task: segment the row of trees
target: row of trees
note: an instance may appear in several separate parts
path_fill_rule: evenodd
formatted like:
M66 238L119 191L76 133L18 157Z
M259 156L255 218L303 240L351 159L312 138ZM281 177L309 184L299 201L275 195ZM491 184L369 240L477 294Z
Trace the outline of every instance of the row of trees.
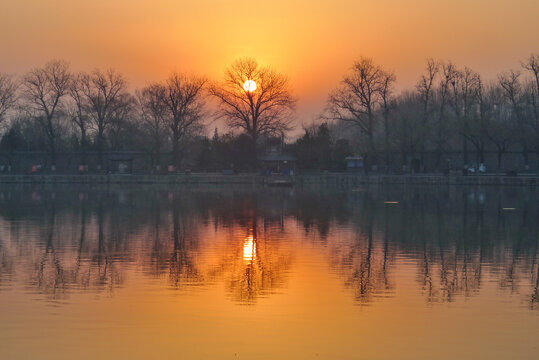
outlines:
M442 156L451 151L461 151L464 164L470 164L470 150L475 151L477 164L483 163L486 149L496 149L499 167L504 153L512 147L521 150L527 166L530 151L539 152L539 55L532 55L522 63L522 69L501 73L495 81L485 82L479 74L467 67L460 68L451 62L442 62L429 59L424 73L420 77L414 89L395 94L395 75L376 64L371 59L362 58L355 63L338 88L330 95L326 112L323 116L328 120L336 120L350 124L357 128L362 139L359 143L360 150L370 164L390 165L391 154L399 153L402 157L402 164L406 165L410 158L418 158L424 165L427 152L435 153L434 168L440 169Z
M20 79L5 75L0 76L0 123L6 131L2 139L3 150L48 150L53 168L56 163L58 149L81 152L81 164L86 164L87 151L94 150L98 155L98 169L103 165L103 154L105 150L143 150L152 153L155 164L159 164L162 151L171 151L173 165L180 167L183 155L194 138L204 137L205 129L210 119L223 118L232 131L240 129L254 145L262 137L281 133L291 128L292 115L296 100L292 95L287 78L271 69L259 66L254 59L240 59L226 71L223 82L210 82L203 77L173 72L165 81L152 83L130 94L125 78L115 70L72 73L67 62L55 60L42 67L34 69ZM210 113L207 104L210 98L216 99L219 105L217 112ZM256 82L256 91L244 87L246 79Z
M188 153L201 168L229 167L230 163L241 163L240 168L255 168L260 144L273 137L282 138L293 126L296 100L287 77L269 68L259 66L254 59L239 59L228 68L222 81L211 81L201 76L173 73L162 82L151 83L131 93L125 78L114 70L73 73L65 61L53 61L32 70L21 78L0 74L0 128L4 131L0 146L3 151L29 150L48 151L51 165L55 165L58 152L79 152L81 164L87 164L87 152L97 153L99 169L103 164L104 151L135 150L150 152L155 165L163 163L160 155L171 153L170 163L179 168ZM338 87L330 93L326 108L321 116L322 126L310 126L288 149L297 156L300 167L318 169L341 169L344 157L351 154L363 154L366 164L390 167L409 165L413 161L431 170L440 170L446 165L443 160L449 154L459 152L463 164L483 163L487 151L496 151L499 169L508 150L521 152L526 167L532 152L539 154L539 54L532 54L519 69L502 73L494 80L487 82L476 72L467 67L460 67L451 62L428 60L424 71L414 88L397 93L395 89L396 76L367 57L355 62ZM205 129L216 119L223 119L231 132L220 136L216 133L210 140ZM210 110L209 102L213 99L217 105L215 112Z

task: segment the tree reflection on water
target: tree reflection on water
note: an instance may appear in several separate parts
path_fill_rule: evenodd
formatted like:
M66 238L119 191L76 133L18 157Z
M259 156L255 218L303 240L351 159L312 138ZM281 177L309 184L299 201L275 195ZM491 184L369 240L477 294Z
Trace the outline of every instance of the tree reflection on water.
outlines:
M131 270L141 270L145 276L164 282L169 289L183 290L223 283L230 300L242 304L256 304L259 299L284 290L301 254L298 250L307 242L327 258L330 267L342 280L343 285L354 297L356 303L364 305L399 294L397 276L404 267L414 266L418 287L428 303L443 303L479 294L486 279L495 279L501 291L521 296L531 309L537 308L539 279L538 252L539 211L536 192L520 188L406 188L402 187L368 188L353 192L345 189L274 189L194 188L174 191L157 187L92 189L81 191L66 187L49 190L13 188L0 192L0 291L6 291L13 283L23 281L29 288L55 301L66 299L73 291L89 291L113 295L116 289L125 286Z

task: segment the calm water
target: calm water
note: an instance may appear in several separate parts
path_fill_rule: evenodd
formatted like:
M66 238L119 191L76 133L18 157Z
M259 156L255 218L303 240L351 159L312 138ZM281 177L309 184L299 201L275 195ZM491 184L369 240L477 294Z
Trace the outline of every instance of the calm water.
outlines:
M530 190L507 188L405 188L317 189L205 188L175 189L138 187L78 190L74 187L0 189L0 359L445 359L539 359L539 302L538 285L539 193Z

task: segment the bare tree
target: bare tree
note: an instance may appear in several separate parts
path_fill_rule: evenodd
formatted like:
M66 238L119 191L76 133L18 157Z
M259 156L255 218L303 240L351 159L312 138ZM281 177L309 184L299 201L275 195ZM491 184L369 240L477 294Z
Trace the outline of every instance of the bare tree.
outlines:
M452 62L442 63L439 73L440 79L437 91L438 117L435 125L436 165L437 169L440 165L440 162L442 155L445 151L448 141L447 107L450 99L450 85L456 75L456 67Z
M163 144L164 120L166 112L166 109L162 100L165 98L165 87L155 84L151 84L136 93L140 110L141 119L145 127L148 131L152 140L152 159L158 166L160 163L160 157Z
M523 64L523 68L527 70L531 73L532 79L528 85L526 89L527 99L531 108L531 112L533 115L533 120L532 125L535 131L536 137L535 143L536 145L537 151L539 151L539 54L532 54Z
M478 80L477 89L475 94L477 105L477 111L470 115L468 130L466 136L476 149L476 164L478 165L484 163L484 153L487 140L487 129L490 123L489 121L492 104L490 103L489 98L486 93L486 90L478 74Z
M483 104L487 104L487 108L483 107L482 111L487 113L487 117L486 136L496 148L497 156L497 172L501 170L503 156L506 152L514 139L514 125L511 123L510 118L511 108L507 108L503 90L498 84L493 84L488 86L483 96Z
M113 69L110 69L104 72L96 70L90 74L86 74L80 77L82 91L84 94L88 103L88 115L96 132L96 137L98 152L98 165L100 169L103 165L103 150L105 143L105 133L114 120L115 111L120 107L125 106L125 101L127 90L127 85L124 77Z
M397 148L401 153L403 170L408 166L408 155L414 156L420 147L423 133L421 116L422 106L421 101L417 92L405 91L396 100L396 105L398 109L392 118L391 127L393 131L392 139L395 143Z
M504 95L509 103L512 110L511 113L511 117L515 126L518 130L519 135L517 139L521 146L526 168L529 166L529 137L528 124L526 124L525 117L523 111L524 94L520 80L520 72L512 70L499 76L498 79L499 84L503 90Z
M536 94L539 95L539 54L533 54L523 63L523 67L527 70L531 72L534 80L537 91Z
M171 132L173 164L176 168L179 168L181 159L180 152L180 142L186 138L191 133L202 125L202 118L204 114L205 104L203 91L206 81L204 78L178 73L172 73L165 82L164 84L156 85L162 88L157 91L165 109L164 118L164 122Z
M17 91L19 84L15 81L13 77L7 74L0 73L0 125L1 125L8 111L13 108L16 103L17 99Z
M88 116L88 102L83 90L86 75L80 73L73 77L73 78L69 88L69 94L73 102L72 108L70 112L70 118L73 123L78 129L80 133L80 138L79 142L81 151L81 164L86 165L86 157L88 132L90 120Z
M439 71L440 66L438 62L433 59L428 59L425 73L421 75L416 85L416 87L421 99L423 109L421 119L422 117L422 126L421 128L423 133L420 138L422 165L425 166L425 158L426 144L430 131L430 125L429 121L431 116L431 104L433 100L435 92L434 90L436 77Z
M468 147L469 123L473 108L477 98L477 93L480 82L479 75L467 67L465 67L463 71L456 71L451 81L451 104L455 113L457 121L457 132L461 135L462 141L462 146L464 165L468 165Z
M351 71L343 79L340 87L331 94L328 101L327 114L326 116L331 119L348 122L358 127L363 135L367 136L367 153L366 159L367 167L370 166L371 158L374 162L376 158L376 148L374 138L377 116L376 112L383 101L382 96L384 87L388 78L387 72L370 58L362 57L352 65Z
M24 94L27 101L34 113L36 120L43 129L49 142L52 166L55 167L56 163L56 144L58 136L59 118L57 115L58 110L61 104L61 100L68 91L71 80L71 76L68 63L60 60L55 60L46 64L41 68L37 68L29 72L24 78L23 84L25 89Z
M390 115L391 111L395 108L395 100L393 96L393 87L396 80L396 76L390 72L386 72L384 75L384 79L380 94L381 96L381 104L382 114L384 121L384 135L385 157L386 171L389 171L390 163L390 138L391 134L390 129Z
M111 119L110 124L105 135L110 142L110 150L117 151L123 150L131 145L139 132L135 122L131 121L133 112L136 107L136 98L127 92L122 92L118 98L116 106L114 106L111 112Z
M293 112L297 101L292 95L289 82L285 76L266 67L259 66L255 59L245 58L236 61L226 70L224 82L211 84L209 91L211 95L219 100L219 110L218 115L226 120L228 126L233 129L241 129L251 138L254 143L263 135L278 135L291 129Z

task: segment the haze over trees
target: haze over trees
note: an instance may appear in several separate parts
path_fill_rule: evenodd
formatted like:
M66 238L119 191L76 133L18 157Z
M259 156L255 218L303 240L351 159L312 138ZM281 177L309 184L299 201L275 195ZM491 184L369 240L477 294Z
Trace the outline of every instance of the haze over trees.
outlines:
M362 156L369 170L381 172L445 172L487 164L489 171L498 172L535 170L539 165L539 54L532 54L517 68L502 72L494 78L484 79L477 70L451 62L427 58L423 73L419 74L415 86L397 91L395 74L366 56L357 59L335 89L329 93L325 112L309 126L303 121L303 131L292 138L290 130L302 123L295 113L297 99L286 76L249 58L239 59L227 68L222 79L213 80L185 73L172 73L164 80L133 90L119 70L111 69L74 73L66 61L53 60L20 76L0 73L0 171L28 172L29 164L41 164L46 171L73 171L85 164L90 171L105 171L111 156L146 156L148 165L144 171L161 171L170 164L176 169L257 171L257 159L270 148L295 155L299 170L344 171L346 156ZM223 127L214 122L223 119Z

